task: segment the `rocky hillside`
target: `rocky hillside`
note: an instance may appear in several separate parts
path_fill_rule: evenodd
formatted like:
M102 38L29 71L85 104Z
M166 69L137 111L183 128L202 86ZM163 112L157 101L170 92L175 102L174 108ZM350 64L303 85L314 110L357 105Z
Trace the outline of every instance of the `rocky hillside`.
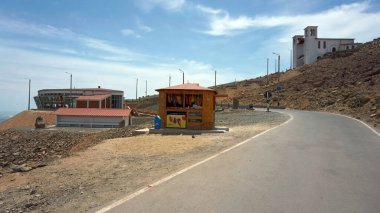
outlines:
M44 120L46 125L55 125L56 123L56 115L53 114L53 111L49 111L31 110L26 110L16 115L0 124L0 131L12 128L34 128L34 125L37 117L41 116Z
M125 103L126 106L131 108L135 110L139 113L141 113L154 114L158 112L158 95L152 95L154 96L149 96L140 98L136 101L137 100L126 100Z
M380 125L380 38L367 43L353 51L344 51L329 55L311 65L306 65L280 74L280 83L282 90L279 94L279 99L280 105L289 108L306 110L325 111L349 115L358 118L375 126ZM215 89L220 93L229 95L227 102L235 97L243 104L265 105L265 100L262 95L266 90L271 90L274 96L271 100L271 105L277 105L278 100L277 95L273 92L278 78L278 74L273 74L268 77L270 78L262 77L226 85L219 86ZM269 80L269 85L267 85L267 80Z
M45 165L55 159L68 156L79 151L84 150L101 142L107 139L119 138L132 136L133 130L140 128L145 128L149 126L150 122L146 122L139 125L122 128L117 128L95 132L88 132L78 129L71 130L71 128L65 129L45 129L37 130L11 129L0 131L0 177L5 173L18 171L25 172Z

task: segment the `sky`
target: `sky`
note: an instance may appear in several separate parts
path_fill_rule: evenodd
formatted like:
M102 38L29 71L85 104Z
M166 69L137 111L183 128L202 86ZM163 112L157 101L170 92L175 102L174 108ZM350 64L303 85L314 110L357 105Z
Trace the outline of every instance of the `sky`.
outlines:
M0 106L0 111L20 111L27 108L28 100L28 79L31 79L31 107L36 108L33 98L39 89L56 88L70 88L70 74L72 74L74 88L88 88L100 86L104 88L123 90L125 98L135 98L136 79L138 79L138 96L144 96L146 85L148 95L157 94L156 89L167 87L171 75L171 85L182 84L182 74L178 69L184 70L185 82L198 83L203 86L213 86L215 70L217 74L217 84L254 78L266 74L266 62L269 57L269 71L274 73L276 56L271 52L275 52L281 55L281 71L290 68L290 57L293 35L303 35L303 29L308 26L318 26L318 36L328 38L355 38L357 42L366 42L380 37L380 0L359 1L351 0L269 0L265 1L257 0L115 0L2 0L0 6Z

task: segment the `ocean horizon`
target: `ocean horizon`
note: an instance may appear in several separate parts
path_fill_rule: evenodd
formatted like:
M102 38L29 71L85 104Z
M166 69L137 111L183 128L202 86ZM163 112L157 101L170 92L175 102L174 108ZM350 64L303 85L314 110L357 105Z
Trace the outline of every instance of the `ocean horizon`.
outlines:
M7 120L15 115L19 113L19 111L0 111L0 124Z

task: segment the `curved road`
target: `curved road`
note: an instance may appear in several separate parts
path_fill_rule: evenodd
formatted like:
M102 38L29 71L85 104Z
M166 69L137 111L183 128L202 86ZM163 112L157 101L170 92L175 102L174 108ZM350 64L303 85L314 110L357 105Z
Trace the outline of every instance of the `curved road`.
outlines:
M291 213L302 212L375 212L380 212L380 136L358 121L346 117L324 113L295 111L283 111L293 116L293 120L258 137L238 147L171 179L128 201L113 207L108 212L227 212L287 212Z

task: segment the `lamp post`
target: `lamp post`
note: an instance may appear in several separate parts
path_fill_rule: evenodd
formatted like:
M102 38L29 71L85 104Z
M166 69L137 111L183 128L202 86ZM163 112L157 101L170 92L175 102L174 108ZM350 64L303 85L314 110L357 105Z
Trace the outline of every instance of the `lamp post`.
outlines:
M184 71L180 69L178 70L182 73L183 81L183 85L184 83Z
M278 64L277 62L278 68L278 76L276 88L277 98L278 104L277 102L278 107L280 105L279 94L279 89L280 73L280 54L273 52L272 53L278 56Z
M136 100L137 102L138 92L138 78L136 78Z
M25 78L25 79L29 81L28 97L28 110L30 110L30 100L31 86L31 79Z
M145 97L147 97L147 81L146 79L145 92Z
M73 106L72 101L72 73L66 72L65 73L70 75L70 107L73 107L72 104Z
M267 58L267 88L269 85L269 58ZM269 112L269 91L266 91L265 95L266 94L267 109L267 112Z
M269 58L267 58L267 87L269 84Z
M214 70L215 75L214 80L214 89L216 89L216 78L217 72L218 71Z
M293 67L292 62L293 64L292 55L292 51L293 53L292 49L289 49L290 53L290 70L294 68Z

